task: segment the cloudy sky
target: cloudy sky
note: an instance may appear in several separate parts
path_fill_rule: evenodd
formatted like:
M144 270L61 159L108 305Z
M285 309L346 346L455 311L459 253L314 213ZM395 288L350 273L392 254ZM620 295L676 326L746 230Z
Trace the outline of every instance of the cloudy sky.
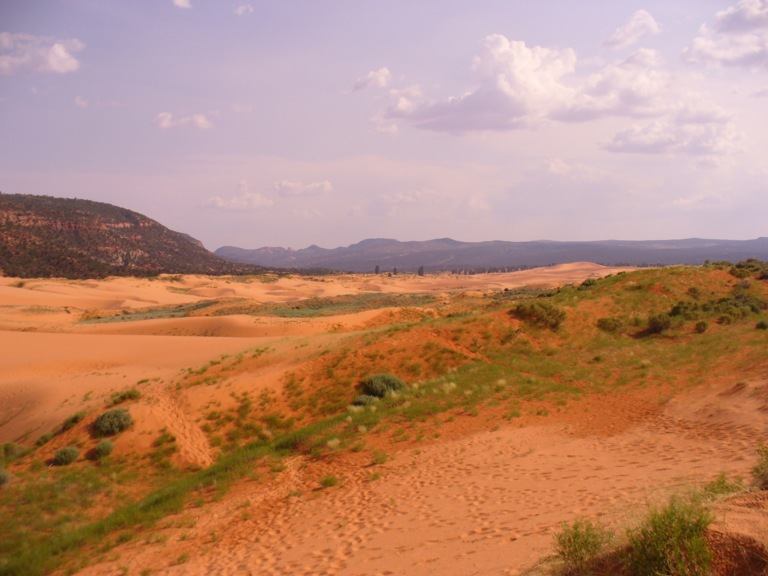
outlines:
M449 236L460 240L635 239L698 237L748 238L768 235L768 0L579 0L401 0L0 0L0 191L97 199L134 209L202 240L208 246L338 246L369 237L420 239Z

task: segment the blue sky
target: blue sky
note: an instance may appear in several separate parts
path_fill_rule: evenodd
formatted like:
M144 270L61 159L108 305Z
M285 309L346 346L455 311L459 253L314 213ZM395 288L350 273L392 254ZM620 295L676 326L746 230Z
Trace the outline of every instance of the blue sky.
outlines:
M768 235L765 152L768 142L768 0L655 2L593 1L399 1L58 0L0 0L0 191L87 198L126 206L199 238L211 249L223 245L337 246L369 237L487 239L641 239L697 236L743 238Z

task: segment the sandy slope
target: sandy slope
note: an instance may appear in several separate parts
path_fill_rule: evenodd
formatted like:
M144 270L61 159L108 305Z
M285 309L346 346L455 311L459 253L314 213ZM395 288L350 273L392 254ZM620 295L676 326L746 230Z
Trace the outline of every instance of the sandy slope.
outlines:
M219 356L265 346L298 349L293 358L282 358L282 369L301 360L307 338L358 329L393 311L371 310L346 315L300 319L240 316L178 318L98 324L79 323L84 313L117 311L180 304L215 298L239 298L253 303L290 301L313 297L380 291L396 293L502 289L532 284L553 286L620 271L585 262L512 273L469 276L435 275L420 277L413 275L384 276L352 275L312 277L290 276L265 281L257 277L236 278L196 276L141 278L109 278L100 280L20 279L0 277L0 442L34 439L76 411L101 406L110 393L135 385L139 380L153 380L144 392L157 401L181 370L199 366ZM144 403L144 435L163 427L163 418L173 410L156 410ZM233 387L274 385L279 375L273 371L269 375L255 374ZM208 393L227 398L229 390Z
M262 484L246 484L222 502L205 507L204 513L188 512L187 530L166 529L167 545L123 546L119 561L89 568L83 574L116 574L116 567L151 567L154 573L172 574L345 575L498 575L523 573L551 550L552 535L564 520L593 515L619 527L631 524L646 504L721 472L745 475L753 460L755 444L765 437L768 425L765 402L768 385L760 381L741 388L698 390L662 405L649 394L619 400L636 420L617 434L580 433L579 418L600 418L598 401L588 413L576 402L564 422L545 427L506 428L402 452L391 462L377 468L383 477L369 482L370 468L351 467L335 471L344 479L341 487L317 491L318 469L295 460L267 491ZM190 560L174 566L175 557L187 553Z

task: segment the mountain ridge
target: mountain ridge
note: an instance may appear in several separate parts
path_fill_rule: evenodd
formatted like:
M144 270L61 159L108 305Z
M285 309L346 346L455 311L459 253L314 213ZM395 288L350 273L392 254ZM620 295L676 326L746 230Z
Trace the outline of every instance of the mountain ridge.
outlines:
M201 242L187 234L171 230L143 214L115 205L88 200L32 195L0 193L0 275L24 277L54 277L74 278L101 277L109 275L152 275L162 273L190 273L213 274L238 273L257 270L255 266L228 262L205 249Z
M746 240L731 240L696 238L672 240L620 240L564 241L542 240L518 242L498 240L466 242L443 238L420 241L401 241L385 238L370 238L342 247L324 248L314 245L300 249L269 247L246 249L233 246L221 246L214 253L225 259L235 262L277 267L325 269L352 272L370 272L378 266L381 270L398 269L404 271L416 271L420 266L429 271L501 269L551 265L576 261L589 261L607 265L649 265L700 264L708 260L741 260L749 258L768 259L768 237Z

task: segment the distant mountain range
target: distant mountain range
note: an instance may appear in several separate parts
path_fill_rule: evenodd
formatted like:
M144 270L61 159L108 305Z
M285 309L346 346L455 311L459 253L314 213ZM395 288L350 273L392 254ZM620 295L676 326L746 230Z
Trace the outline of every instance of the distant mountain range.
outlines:
M646 265L699 264L707 261L724 260L735 261L751 258L768 260L768 238L762 237L754 240L731 240L693 239L648 241L623 241L615 240L578 242L548 241L510 242L506 241L462 242L446 238L432 240L403 242L391 239L368 239L346 247L327 249L315 245L299 250L268 247L249 249L226 246L214 251L217 255L230 261L272 267L287 267L300 269L317 268L355 272L372 272L378 265L383 273L396 268L402 271L415 271L422 265L426 271L457 270L475 271L539 266L578 261L589 261L609 265Z
M139 213L104 203L82 200L28 195L0 194L0 274L8 276L85 278L112 275L150 275L160 273L190 273L213 274L235 273L261 270L251 265L237 264L223 260L204 248L200 242L185 234L173 231Z

